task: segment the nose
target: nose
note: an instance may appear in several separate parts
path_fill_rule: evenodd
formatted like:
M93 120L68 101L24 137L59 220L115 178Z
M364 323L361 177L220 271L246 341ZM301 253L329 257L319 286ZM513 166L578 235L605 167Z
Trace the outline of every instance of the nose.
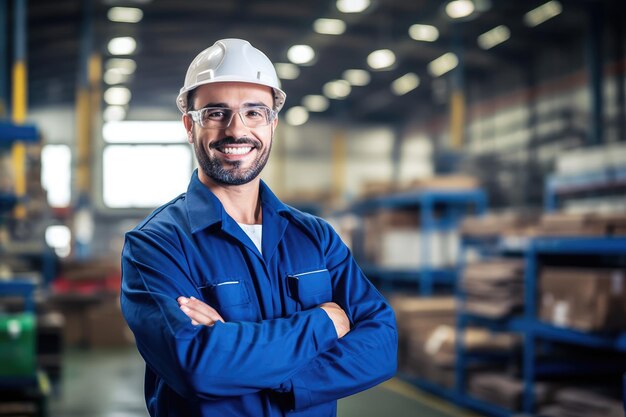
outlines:
M244 125L243 120L240 114L236 112L233 112L230 123L225 130L225 133L233 137L238 137L243 136L240 132L248 133L248 128Z

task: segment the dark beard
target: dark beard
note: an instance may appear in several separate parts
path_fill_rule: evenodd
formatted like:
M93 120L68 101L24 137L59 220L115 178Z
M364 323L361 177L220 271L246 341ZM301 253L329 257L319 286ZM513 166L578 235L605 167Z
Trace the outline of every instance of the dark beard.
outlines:
M202 146L198 146L195 135L193 143L194 150L200 168L206 176L210 178L217 183L224 185L242 185L248 183L257 177L261 172L268 161L271 149L271 142L267 148L263 148L259 141L243 138L236 139L232 138L223 138L211 145L212 149L230 144L249 144L260 151L257 157L249 168L245 169L241 169L241 161L228 162L225 166L220 160L209 156Z

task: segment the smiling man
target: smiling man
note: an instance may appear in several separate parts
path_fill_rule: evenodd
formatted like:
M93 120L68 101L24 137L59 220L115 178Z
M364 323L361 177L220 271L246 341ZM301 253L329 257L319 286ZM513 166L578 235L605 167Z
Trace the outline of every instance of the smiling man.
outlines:
M145 392L148 410L152 417L191 416L293 416L328 417L336 415L336 400L371 387L391 377L396 371L397 335L393 311L359 269L346 246L325 221L283 204L259 177L270 155L278 114L286 100L272 64L264 54L242 39L223 39L200 53L192 62L177 100L189 141L193 145L199 168L192 176L187 192L156 210L127 235L122 257L123 276L121 301L123 312L146 364Z

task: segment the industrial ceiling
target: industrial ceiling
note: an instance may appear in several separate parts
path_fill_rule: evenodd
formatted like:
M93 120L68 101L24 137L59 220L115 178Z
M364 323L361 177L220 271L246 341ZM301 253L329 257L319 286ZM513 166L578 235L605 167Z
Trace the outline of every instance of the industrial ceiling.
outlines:
M327 110L311 114L311 118L319 118L360 122L400 122L431 115L446 107L446 90L450 88L451 73L436 77L428 70L430 62L448 52L454 51L460 58L465 83L484 82L502 71L523 71L528 59L539 50L547 48L578 48L584 56L584 41L594 9L602 20L624 19L626 7L623 0L561 0L562 12L548 21L532 27L524 23L525 14L548 0L474 0L475 10L467 17L455 20L449 17L445 9L448 1L420 0L375 0L361 13L344 13L339 11L335 1L321 0L204 0L92 0L90 9L88 0L29 0L28 5L27 51L30 107L72 104L76 96L81 40L85 41L85 13L92 16L93 51L101 53L104 66L113 57L107 49L108 42L114 37L133 37L138 45L131 57L136 63L136 70L123 84L131 90L130 108L145 106L175 110L175 97L181 85L188 65L195 55L218 39L231 37L244 38L263 51L276 63L288 63L287 50L295 44L309 44L317 54L310 65L299 65L300 75L294 79L282 79L282 86L288 95L285 110L301 105L305 95L322 95L327 82L342 78L346 69L367 69L371 78L366 86L354 86L344 99L331 99ZM367 63L368 55L376 49L390 49L398 60L389 70L372 70ZM510 39L487 50L479 46L477 37L499 25L507 26ZM107 17L109 9L120 6L140 8L144 17L137 23L111 22ZM312 29L317 18L342 19L345 23L345 33L338 35L319 34ZM409 28L415 24L427 24L437 28L439 35L434 42L416 41L409 36ZM416 74L419 86L403 95L394 94L390 88L392 82L406 73ZM13 25L9 19L9 40ZM11 17L12 8L10 0L8 11Z

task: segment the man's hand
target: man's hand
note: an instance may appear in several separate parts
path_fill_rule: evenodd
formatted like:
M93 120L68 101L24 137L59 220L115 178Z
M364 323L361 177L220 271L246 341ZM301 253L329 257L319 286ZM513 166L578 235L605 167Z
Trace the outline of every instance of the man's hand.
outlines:
M217 311L205 303L193 297L188 298L180 296L177 300L182 311L190 318L193 325L200 325L213 326L218 321L224 322L224 320Z
M337 304L333 302L329 302L319 305L320 309L321 308L327 313L329 317L333 322L336 331L339 339L341 338L350 331L350 323L348 318L343 309Z

